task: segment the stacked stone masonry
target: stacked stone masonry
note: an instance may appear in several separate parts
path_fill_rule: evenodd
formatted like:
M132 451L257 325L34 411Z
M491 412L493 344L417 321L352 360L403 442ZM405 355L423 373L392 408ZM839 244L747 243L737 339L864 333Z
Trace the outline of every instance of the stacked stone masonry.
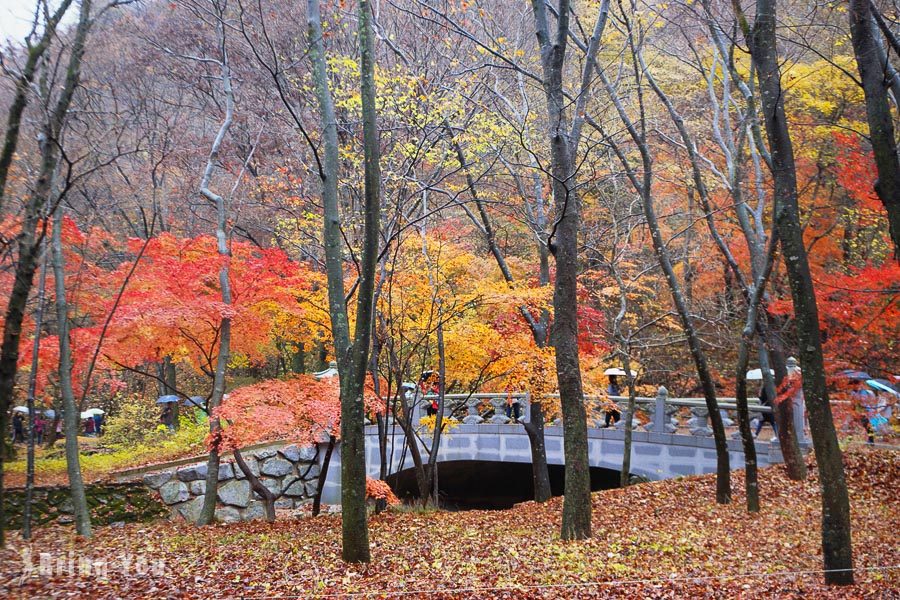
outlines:
M313 446L288 445L277 449L267 448L244 454L243 458L252 473L277 497L275 504L275 509L299 509L310 503L316 492L320 470L317 460L317 448ZM205 499L207 468L205 462L173 470L147 474L143 479L144 484L156 492L161 502L168 507L171 516L194 523L198 520ZM236 462L225 462L220 465L218 473L218 488L215 518L221 522L234 522L265 518L265 511L263 499L252 490L249 482Z
M85 490L87 502L91 512L91 517L93 525L107 525L118 523L148 521L166 514L164 506L140 483L111 483L109 484L89 484ZM74 511L69 488L61 486L52 487L36 487L33 492L32 513L32 526L40 526L52 523L63 524L70 524L74 522ZM9 529L21 529L23 522L26 490L17 488L4 491L3 503L6 525Z

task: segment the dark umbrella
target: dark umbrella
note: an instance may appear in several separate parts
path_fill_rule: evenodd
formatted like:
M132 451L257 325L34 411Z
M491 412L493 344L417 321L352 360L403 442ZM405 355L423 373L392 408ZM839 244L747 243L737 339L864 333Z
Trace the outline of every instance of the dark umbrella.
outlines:
M155 402L158 404L162 404L175 403L179 401L179 397L176 395L163 395Z
M867 373L862 371L848 369L840 372L838 376L850 380L858 380L863 381L868 380L873 378Z

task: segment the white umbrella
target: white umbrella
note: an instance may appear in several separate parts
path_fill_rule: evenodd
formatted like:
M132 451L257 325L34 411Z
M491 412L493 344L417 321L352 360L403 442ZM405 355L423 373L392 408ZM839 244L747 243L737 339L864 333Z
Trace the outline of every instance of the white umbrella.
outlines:
M604 375L611 376L626 376L625 370L617 367L612 367L614 368L609 368L604 371ZM637 372L631 370L631 377L637 377Z
M93 415L93 414L87 411L85 411L80 413L80 416L81 420L92 419Z
M29 411L27 407L23 406L15 406L17 407L13 408L13 412L28 413Z
M746 378L749 381L758 381L763 379L762 370L758 368L747 371ZM774 371L770 368L770 372L774 377Z
M96 408L90 408L88 409L81 414L84 415L88 415L87 417L83 417L83 418L87 418L92 417L95 415L102 415L106 413L102 409Z

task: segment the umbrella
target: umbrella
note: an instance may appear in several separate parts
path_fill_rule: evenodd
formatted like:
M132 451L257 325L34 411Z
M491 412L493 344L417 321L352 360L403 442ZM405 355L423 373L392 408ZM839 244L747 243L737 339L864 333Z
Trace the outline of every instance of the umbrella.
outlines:
M97 408L90 408L83 412L82 414L86 414L90 416L88 417L92 417L95 415L102 415L106 412L101 409Z
M157 400L156 404L161 404L174 403L179 401L179 396L175 395L163 395Z
M763 379L762 370L760 369L752 369L747 372L746 377L747 381L758 381ZM774 377L774 371L770 368L770 372Z
M862 371L847 369L842 371L837 375L840 377L851 380L858 380L863 381L873 379L868 373Z
M56 414L54 410L50 409L44 411L44 416L51 419L55 418Z
M17 406L13 409L13 413L14 412L28 413L29 411L27 407L23 406Z
M878 391L882 391L887 392L896 396L900 397L900 391L886 380L882 379L871 379L866 381L867 385Z
M80 417L82 421L83 420L92 419L93 417L92 413L88 412L89 411L85 411L80 413Z
M612 376L626 376L625 370L617 367L613 367L605 370L603 375ZM631 375L632 377L636 377L637 373L632 370Z
M183 403L186 406L199 408L203 408L206 402L206 398L202 396L192 396L192 397L185 399Z

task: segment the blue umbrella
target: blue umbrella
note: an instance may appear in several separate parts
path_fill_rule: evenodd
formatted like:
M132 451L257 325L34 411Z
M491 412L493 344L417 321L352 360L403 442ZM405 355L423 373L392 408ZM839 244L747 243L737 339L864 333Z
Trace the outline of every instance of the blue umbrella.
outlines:
M895 386L891 385L888 381L881 379L870 379L865 382L875 390L887 392L896 396L900 397L900 393Z
M174 403L179 401L179 397L176 395L163 395L157 400L156 404L163 404Z
M186 406L199 408L203 408L206 402L206 398L201 396L192 396L192 397L185 399L183 403Z

